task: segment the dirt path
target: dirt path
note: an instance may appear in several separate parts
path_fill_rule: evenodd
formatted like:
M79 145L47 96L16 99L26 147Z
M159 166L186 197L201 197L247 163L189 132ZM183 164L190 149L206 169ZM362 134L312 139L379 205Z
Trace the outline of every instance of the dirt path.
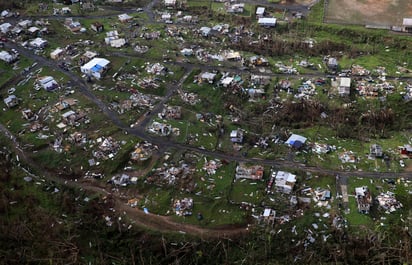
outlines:
M197 226L189 224L180 223L175 221L169 216L163 216L150 213L146 214L143 210L137 208L133 208L129 206L124 202L116 197L115 209L121 212L126 214L129 219L134 223L139 226L147 228L151 230L163 232L172 233L178 232L184 234L188 234L200 237L201 239L220 238L232 238L241 236L245 235L249 232L246 227L239 227L233 226L222 228L204 228Z

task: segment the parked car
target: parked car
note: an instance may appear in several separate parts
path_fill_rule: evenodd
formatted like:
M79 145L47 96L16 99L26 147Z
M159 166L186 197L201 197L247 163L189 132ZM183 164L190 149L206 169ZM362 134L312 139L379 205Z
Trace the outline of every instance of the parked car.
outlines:
M399 163L402 168L406 167L405 166L405 164L403 160L400 160Z

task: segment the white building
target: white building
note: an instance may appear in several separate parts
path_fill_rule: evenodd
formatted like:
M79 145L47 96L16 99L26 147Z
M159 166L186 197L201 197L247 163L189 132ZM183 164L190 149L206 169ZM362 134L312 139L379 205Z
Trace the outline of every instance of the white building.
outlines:
M270 18L263 17L258 19L258 24L259 26L270 27L275 27L276 25L277 19L272 17Z
M24 20L20 22L19 21L18 26L19 26L23 28L27 28L31 26L32 26L32 21L30 20Z
M0 31L5 34L6 33L10 31L12 27L13 26L9 23L4 23L0 25Z
M28 44L32 47L37 49L44 48L46 45L47 47L48 42L45 40L41 38L37 38L33 40Z
M18 56L17 54L12 54L6 51L1 51L0 54L0 60L1 60L7 63L11 63L17 60Z
M58 88L59 86L57 82L55 81L53 77L49 76L45 76L38 79L39 84L47 91L52 91Z
M121 23L122 21L122 23L130 21L133 17L132 17L125 13L126 14L122 14L118 15L118 17Z
M351 79L347 77L341 77L340 80L338 88L338 94L341 96L346 96L350 95Z
M110 62L109 60L102 58L93 58L92 60L80 67L81 72L89 76L92 76L96 78L96 79L100 79L105 71L108 69Z
M256 16L257 18L261 18L263 17L265 12L265 8L263 7L258 7L256 10Z
M282 171L277 171L279 172L274 172L271 174L276 174L275 181L275 185L278 192L282 192L286 194L290 194L291 193L296 182L296 175L295 175L291 173Z
M60 48L56 48L55 50L50 53L50 55L51 59L55 60L60 58L64 53L64 50Z

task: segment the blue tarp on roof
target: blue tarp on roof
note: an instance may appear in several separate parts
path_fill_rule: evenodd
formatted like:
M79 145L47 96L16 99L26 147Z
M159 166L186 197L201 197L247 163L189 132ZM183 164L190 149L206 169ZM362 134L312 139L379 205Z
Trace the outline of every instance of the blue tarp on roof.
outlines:
M91 70L91 71L96 72L100 71L103 67L99 65L96 65L92 67Z

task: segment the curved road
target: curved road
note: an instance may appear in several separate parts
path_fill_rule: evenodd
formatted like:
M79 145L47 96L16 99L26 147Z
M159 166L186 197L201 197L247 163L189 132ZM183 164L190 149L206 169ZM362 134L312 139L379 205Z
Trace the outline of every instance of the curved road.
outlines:
M182 85L194 67L206 70L212 70L219 67L203 66L195 66L185 63L174 63L185 68L185 74L176 84L168 86L168 90L165 97L155 106L150 115L145 117L138 127L132 128L122 122L116 113L112 111L100 100L92 93L89 84L76 74L59 68L56 62L34 54L30 51L12 42L5 43L6 48L13 48L19 51L20 54L29 58L37 62L39 66L46 66L60 71L66 75L78 89L82 94L95 104L114 125L128 133L136 136L143 140L149 141L159 146L164 150L172 148L182 150L193 151L208 156L231 161L252 163L256 163L277 168L295 168L314 173L330 175L332 176L339 175L347 177L357 176L362 177L389 178L396 178L400 177L412 179L412 175L408 173L360 172L345 172L314 167L310 167L304 164L289 161L261 159L257 158L248 158L238 155L232 155L218 151L212 151L199 148L170 141L167 139L147 134L145 128L151 118L162 110L163 106L174 94ZM175 231L179 229L185 232L203 236L208 233L213 233L217 231L216 229L205 229L194 226L178 224L164 217L148 217L138 210L135 211L124 207L120 200L117 200L118 206L132 215L138 217L142 225L148 226L162 231L161 227L167 227L164 231ZM10 139L14 146L14 150L25 162L41 172L43 169L28 157L20 146L16 139L4 125L0 124L0 131ZM62 180L45 171L45 177L53 181L66 185L70 185L78 187L85 187L73 182L66 183ZM236 235L245 231L245 227L237 229L231 229L233 233L228 230L222 230L219 236L224 236L229 234ZM154 14L151 7L157 3L153 0L145 9L151 19L154 19ZM221 69L239 72L246 72L239 69L221 68ZM121 56L129 56L126 54L117 54ZM152 220L148 222L143 221L143 219ZM101 192L108 192L101 189ZM151 227L149 223L153 223Z

